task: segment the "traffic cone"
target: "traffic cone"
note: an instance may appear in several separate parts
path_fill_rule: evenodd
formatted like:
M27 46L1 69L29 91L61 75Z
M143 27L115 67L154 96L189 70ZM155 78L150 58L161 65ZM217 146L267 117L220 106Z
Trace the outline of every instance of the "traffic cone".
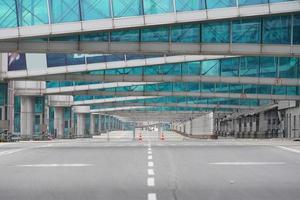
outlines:
M142 134L140 132L139 137L139 141L142 141Z
M164 134L162 132L161 135L161 140L165 140Z

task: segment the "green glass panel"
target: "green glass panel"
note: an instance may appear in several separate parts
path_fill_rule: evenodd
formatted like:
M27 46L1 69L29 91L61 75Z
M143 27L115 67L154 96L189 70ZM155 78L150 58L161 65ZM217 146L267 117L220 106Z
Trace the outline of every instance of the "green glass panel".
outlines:
M110 1L108 0L81 0L82 16L83 20L89 20L102 19L111 17L110 10Z
M20 26L30 26L34 25L47 24L49 23L48 12L47 0L18 0L18 6L19 20Z

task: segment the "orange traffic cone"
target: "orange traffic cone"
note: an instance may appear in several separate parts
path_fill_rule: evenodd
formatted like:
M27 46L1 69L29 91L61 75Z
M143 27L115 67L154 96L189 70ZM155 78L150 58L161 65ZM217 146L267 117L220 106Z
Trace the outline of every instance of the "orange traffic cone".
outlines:
M162 132L161 135L161 140L165 140L164 134Z
M139 137L139 141L142 141L142 134L140 132Z

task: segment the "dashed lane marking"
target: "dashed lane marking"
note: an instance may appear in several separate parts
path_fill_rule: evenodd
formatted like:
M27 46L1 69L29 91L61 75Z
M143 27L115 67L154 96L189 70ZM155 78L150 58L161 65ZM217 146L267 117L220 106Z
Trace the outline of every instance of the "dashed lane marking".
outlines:
M17 167L42 167L40 168L46 167L44 168L49 167L90 167L94 165L90 164L30 164L26 165L26 164L24 165L17 165Z
M154 163L152 162L148 162L148 167L153 167L154 165Z
M154 177L148 177L147 182L148 187L152 187L155 186L155 181Z
M154 176L154 170L152 169L148 169L148 175L150 176Z
M148 155L148 160L152 160L153 158L153 156L152 155Z
M157 200L157 196L156 193L149 193L148 196L148 200Z

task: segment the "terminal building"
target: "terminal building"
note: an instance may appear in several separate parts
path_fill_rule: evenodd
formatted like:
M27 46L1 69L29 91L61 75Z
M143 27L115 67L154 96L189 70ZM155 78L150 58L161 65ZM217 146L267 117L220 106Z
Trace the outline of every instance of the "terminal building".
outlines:
M20 1L0 0L0 133L6 132L26 140L36 139L88 137L114 130L131 130L151 124L163 124L163 128L172 130L189 137L206 138L226 137L247 138L300 138L300 0L109 0L26 0Z

